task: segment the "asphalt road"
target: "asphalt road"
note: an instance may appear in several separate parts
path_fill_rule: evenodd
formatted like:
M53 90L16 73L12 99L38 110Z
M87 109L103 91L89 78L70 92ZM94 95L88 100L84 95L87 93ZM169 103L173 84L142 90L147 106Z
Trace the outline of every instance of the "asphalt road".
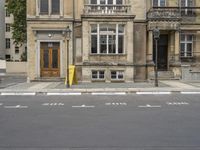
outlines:
M137 95L115 96L93 96L89 95L75 96L0 96L0 150L200 150L200 95L179 95L173 94L171 95Z

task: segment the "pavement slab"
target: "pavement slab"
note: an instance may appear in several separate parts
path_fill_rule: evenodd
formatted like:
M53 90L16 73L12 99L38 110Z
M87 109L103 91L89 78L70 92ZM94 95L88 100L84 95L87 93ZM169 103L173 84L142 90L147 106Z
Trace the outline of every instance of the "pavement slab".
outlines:
M1 78L0 89L0 93L5 92L37 92L39 93L56 92L60 93L65 92L80 92L84 93L101 92L120 92L133 93L145 91L152 92L168 92L166 91L173 92L199 92L200 90L200 81L198 82L185 81L177 80L159 80L159 87L155 87L153 82L155 81L151 80L147 82L124 83L80 83L76 85L72 85L70 88L66 88L66 86L63 81L62 83L61 81L55 82L33 82L27 83L26 80L26 76L17 76L12 75L14 76L5 76Z

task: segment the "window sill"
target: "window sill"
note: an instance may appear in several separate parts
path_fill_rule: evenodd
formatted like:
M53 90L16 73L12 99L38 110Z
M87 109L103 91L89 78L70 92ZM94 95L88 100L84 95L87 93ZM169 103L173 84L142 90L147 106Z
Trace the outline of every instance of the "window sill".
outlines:
M111 79L111 82L124 82L126 80L122 79Z
M193 56L182 56L179 58L186 59L190 59L195 57Z
M38 17L43 18L57 18L61 17L61 14L39 14Z
M105 82L105 79L91 79L92 82Z
M123 53L121 54L96 54L90 53L90 56L125 56L127 55Z

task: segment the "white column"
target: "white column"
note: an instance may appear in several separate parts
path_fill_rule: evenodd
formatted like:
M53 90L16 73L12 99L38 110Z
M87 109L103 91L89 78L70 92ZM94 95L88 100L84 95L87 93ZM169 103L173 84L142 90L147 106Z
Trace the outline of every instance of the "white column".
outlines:
M52 12L52 5L51 0L48 0L49 4L48 9L49 7L48 15L50 16Z
M179 61L179 57L180 45L180 35L179 31L176 31L175 34L175 62L178 62Z
M39 16L39 10L40 2L39 1L41 0L36 0L36 16Z
M175 37L174 34L176 33L171 31L169 35L170 35L170 37L169 44L168 44L170 47L169 55L169 59L172 63L175 59Z
M62 0L60 0L60 16L63 16L64 14L64 1Z
M131 63L132 63L135 61L133 60L134 56L134 42L133 44L134 39L133 35L134 35L133 27L134 25L132 21L128 21L130 22L127 22L126 29L127 31L125 37L126 41L123 43L125 43L127 47L124 49L127 50L127 61Z
M148 47L147 56L147 60L148 62L152 62L153 60L153 33L154 32L150 31L148 33Z

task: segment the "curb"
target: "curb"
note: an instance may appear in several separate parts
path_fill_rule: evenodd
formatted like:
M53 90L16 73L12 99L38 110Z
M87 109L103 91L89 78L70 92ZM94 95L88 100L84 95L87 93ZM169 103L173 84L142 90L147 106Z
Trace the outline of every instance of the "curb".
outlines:
M84 95L101 96L122 96L134 94L137 95L169 95L174 94L191 95L200 95L200 91L193 92L187 91L137 91L119 92L26 92L12 91L8 92L4 91L6 92L0 92L0 96L79 96Z

